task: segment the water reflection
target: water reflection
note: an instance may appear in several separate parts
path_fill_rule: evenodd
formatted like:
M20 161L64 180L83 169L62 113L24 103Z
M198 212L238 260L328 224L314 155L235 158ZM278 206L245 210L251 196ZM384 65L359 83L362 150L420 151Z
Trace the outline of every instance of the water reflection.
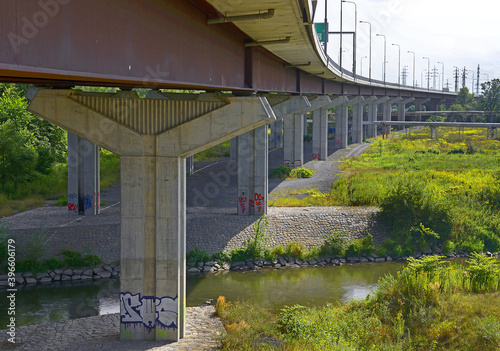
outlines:
M215 299L221 294L230 300L249 299L270 308L278 309L286 305L300 304L309 306L322 305L328 302L344 301L354 298L363 298L376 286L378 279L388 273L394 274L403 267L403 263L398 262L372 263L316 268L308 267L277 270L273 269L256 272L226 272L215 275L191 275L187 277L187 306L199 305L210 299ZM44 323L104 314L119 312L119 279L107 279L90 282L65 282L19 288L16 294L16 322L18 326ZM8 324L8 303L6 291L0 291L0 326Z

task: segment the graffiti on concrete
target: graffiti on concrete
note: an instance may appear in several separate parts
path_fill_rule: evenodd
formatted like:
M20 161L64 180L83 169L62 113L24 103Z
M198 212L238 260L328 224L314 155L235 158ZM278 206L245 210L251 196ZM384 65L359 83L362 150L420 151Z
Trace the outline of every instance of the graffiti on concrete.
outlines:
M72 212L78 213L78 198L76 193L72 193L68 194L68 209L71 213Z
M141 294L132 294L129 292L122 292L120 302L120 322L126 325L127 328L130 325L137 326L142 324L150 331L155 328L156 323L164 328L178 329L178 306L177 297L164 297L160 298L152 296L141 296Z

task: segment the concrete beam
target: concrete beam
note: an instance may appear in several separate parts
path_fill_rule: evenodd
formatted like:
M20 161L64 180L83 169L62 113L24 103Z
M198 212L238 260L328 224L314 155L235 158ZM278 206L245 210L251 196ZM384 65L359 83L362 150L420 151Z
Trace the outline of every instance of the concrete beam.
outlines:
M218 109L166 131L160 134L157 146L159 154L171 156L177 156L186 157L239 135L275 121L276 117L271 107L265 98L259 97L232 97L228 98L229 104L223 107Z
M303 165L303 140L304 130L303 132L304 125L303 120L304 118L302 114L295 114L285 118L284 121L284 144L283 148L284 158L284 165L288 167L299 167Z
M333 100L326 106L326 109L329 110L343 104L349 100L347 96L343 95L344 96L340 96Z

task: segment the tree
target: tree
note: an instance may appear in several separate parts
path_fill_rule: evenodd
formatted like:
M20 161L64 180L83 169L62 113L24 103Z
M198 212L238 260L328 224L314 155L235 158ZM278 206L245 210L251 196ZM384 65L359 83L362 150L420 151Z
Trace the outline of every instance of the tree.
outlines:
M460 90L457 97L457 103L464 107L465 110L472 110L474 106L474 94L470 94L468 88L464 87L460 89Z
M500 79L493 79L493 80L485 83L481 83L482 93L479 97L479 105L481 109L485 111L500 110Z

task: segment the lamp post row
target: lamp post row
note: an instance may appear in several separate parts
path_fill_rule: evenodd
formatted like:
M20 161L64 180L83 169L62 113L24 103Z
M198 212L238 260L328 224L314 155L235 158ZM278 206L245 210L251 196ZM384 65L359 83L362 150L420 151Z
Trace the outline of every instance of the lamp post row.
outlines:
M354 32L348 34L353 34L353 73L356 77L356 51L357 43L356 39L357 29L357 5L355 2L347 0L341 0L340 13L340 32L328 32L327 27L327 6L328 0L325 0L325 8L324 31L325 31L324 46L325 54L328 58L327 49L327 34L340 34L340 41L339 62L340 68L342 71L343 51L343 3L352 3L355 7L355 27ZM369 26L369 80L371 83L372 77L372 32L371 23L367 21L359 21L359 23L368 24ZM384 85L386 82L386 64L387 62L386 57L387 53L386 44L386 37L382 34L376 34L376 36L384 37L384 50L383 73L383 77ZM401 85L401 48L399 44L391 44L398 47L398 85ZM411 51L406 52L413 54L413 89L416 85L415 74L415 52ZM442 82L442 89L444 86L444 62L437 62L442 64L443 75ZM430 90L430 74L428 73L427 80L427 89ZM427 73L430 72L430 58L426 57L422 58L428 60L428 66ZM361 58L361 67L362 65L362 59L367 57L366 56Z

